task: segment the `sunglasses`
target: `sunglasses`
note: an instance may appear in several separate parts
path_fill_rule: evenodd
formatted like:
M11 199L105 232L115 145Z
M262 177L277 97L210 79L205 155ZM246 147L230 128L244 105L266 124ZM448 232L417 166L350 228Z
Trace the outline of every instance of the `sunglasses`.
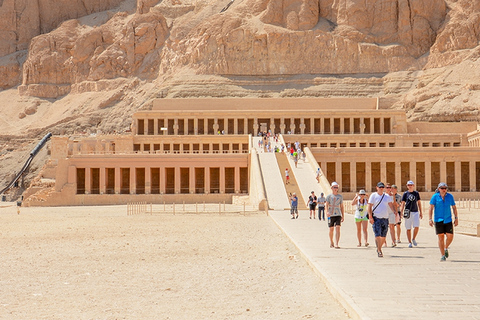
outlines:
M383 186L379 187L377 188L386 188Z
M391 187L386 187L387 189L391 189Z
M338 189L338 187L331 187L334 189Z
M410 184L408 185L406 186L415 186Z
M438 189L444 190L448 189L446 187L442 187Z

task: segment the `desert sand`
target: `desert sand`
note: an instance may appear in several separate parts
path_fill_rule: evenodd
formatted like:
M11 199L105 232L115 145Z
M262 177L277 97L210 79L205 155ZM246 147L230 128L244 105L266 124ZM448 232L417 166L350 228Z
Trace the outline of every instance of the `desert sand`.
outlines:
M242 215L226 214L163 214L127 216L126 206L90 207L22 208L19 215L15 206L3 202L0 211L0 236L2 240L0 266L2 273L0 287L0 318L7 319L252 319L347 319L348 315L327 290L325 286L292 244L269 217L263 213Z

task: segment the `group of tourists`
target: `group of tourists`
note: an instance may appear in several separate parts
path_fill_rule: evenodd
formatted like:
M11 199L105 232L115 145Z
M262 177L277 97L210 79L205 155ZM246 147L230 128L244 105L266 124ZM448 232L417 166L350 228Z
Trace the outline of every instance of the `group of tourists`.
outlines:
M403 219L409 248L417 247L417 237L420 225L420 221L423 217L423 211L419 192L415 190L415 183L411 180L406 183L407 189L402 195L398 194L398 186L377 182L376 189L369 197L364 189L358 192L352 201L352 206L357 207L354 214L358 243L357 247L369 247L367 228L370 222L374 231L377 256L381 258L383 254L382 248L387 246L387 234L390 230L391 248L395 247L400 243L401 225ZM435 228L438 239L438 244L441 254L441 261L445 261L449 256L449 247L453 240L453 228L458 225L458 214L454 198L451 194L447 192L448 187L446 183L441 182L430 200L429 215L429 225ZM324 197L323 192L318 199L313 190L308 199L310 219L316 219L316 211L318 207L318 220L325 220L325 213L328 221L330 246L339 250L340 228L345 216L343 197L339 193L339 186L337 182L332 182L331 187L332 193ZM292 219L298 219L298 198L294 192L290 197ZM454 216L452 220L452 211Z

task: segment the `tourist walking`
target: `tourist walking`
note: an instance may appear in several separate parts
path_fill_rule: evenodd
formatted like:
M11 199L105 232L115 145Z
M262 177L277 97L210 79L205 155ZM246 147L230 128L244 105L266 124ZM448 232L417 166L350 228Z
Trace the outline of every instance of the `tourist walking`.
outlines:
M314 220L315 218L315 211L317 203L317 198L314 192L315 191L312 191L310 196L309 197L309 202L308 202L310 213L310 219L312 219L312 215Z
M393 194L392 190L392 186L388 183L386 185L386 192L391 198L392 196L392 202L394 207L393 211L389 206L388 210L389 214L389 231L391 236L392 244L392 248L396 246L397 244L395 236L396 236L395 229L395 228L397 221L398 210L397 203Z
M331 187L332 191L333 192L326 197L326 206L327 216L329 219L329 229L330 247L333 248L339 249L340 230L341 224L344 220L344 210L343 199L342 195L338 194L339 186L337 182L332 182ZM335 243L334 240L334 228L335 230Z
M391 186L392 190L392 198L394 197L397 205L396 226L395 224L396 230L396 242L397 244L401 243L400 237L401 235L401 202L402 196L398 194L398 188L395 184Z
M414 188L415 184L411 180L407 182L407 186L408 190L403 194L402 198L401 211L405 220L405 225L407 237L409 243L408 247L417 246L416 238L418 234L420 223L420 221L423 217L420 195ZM411 231L413 228L413 238Z
M286 185L290 183L289 170L287 167L285 170L285 175L286 181L285 183Z
M377 191L371 194L368 202L368 206L369 220L372 225L375 236L375 241L377 248L377 257L383 257L382 246L385 241L388 228L388 208L394 210L392 199L388 194L384 193L385 186L383 182L378 182L376 188Z
M320 182L320 177L321 173L320 168L317 168L316 175L316 179L319 184Z
M362 189L356 195L352 201L352 206L356 206L355 215L355 221L357 229L357 233L358 243L357 248L362 246L362 232L363 230L364 241L366 248L369 245L368 240L368 234L367 230L368 224L368 220L367 216L368 210L368 201L366 197L366 191Z
M430 201L429 216L429 225L433 227L435 224L435 230L438 237L438 244L441 254L441 261L445 261L449 257L449 253L448 249L453 240L454 234L454 226L458 226L458 213L453 195L447 192L448 185L442 182L438 186L438 192L433 195ZM452 223L452 213L451 209L453 209L454 220Z
M323 218L323 221L325 221L325 208L326 198L324 197L324 193L322 192L320 196L317 200L318 208L318 215L320 222Z
M290 198L291 210L292 219L298 219L298 198L296 195L296 193L293 193Z

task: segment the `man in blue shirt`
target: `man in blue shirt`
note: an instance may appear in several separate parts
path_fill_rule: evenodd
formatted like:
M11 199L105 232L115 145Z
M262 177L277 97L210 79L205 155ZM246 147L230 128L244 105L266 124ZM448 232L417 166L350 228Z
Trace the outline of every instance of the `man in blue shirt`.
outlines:
M442 182L438 186L438 192L433 195L430 201L429 218L429 225L433 227L435 223L435 229L438 236L438 244L442 256L440 261L446 261L449 255L448 249L453 240L453 225L458 226L458 214L453 195L447 192L448 185ZM451 209L452 207L455 218L452 224L452 215ZM432 215L434 212L433 221L432 219Z
M298 219L298 198L296 195L296 193L293 193L290 198L291 207L291 211L292 219ZM296 217L295 215L296 213Z

